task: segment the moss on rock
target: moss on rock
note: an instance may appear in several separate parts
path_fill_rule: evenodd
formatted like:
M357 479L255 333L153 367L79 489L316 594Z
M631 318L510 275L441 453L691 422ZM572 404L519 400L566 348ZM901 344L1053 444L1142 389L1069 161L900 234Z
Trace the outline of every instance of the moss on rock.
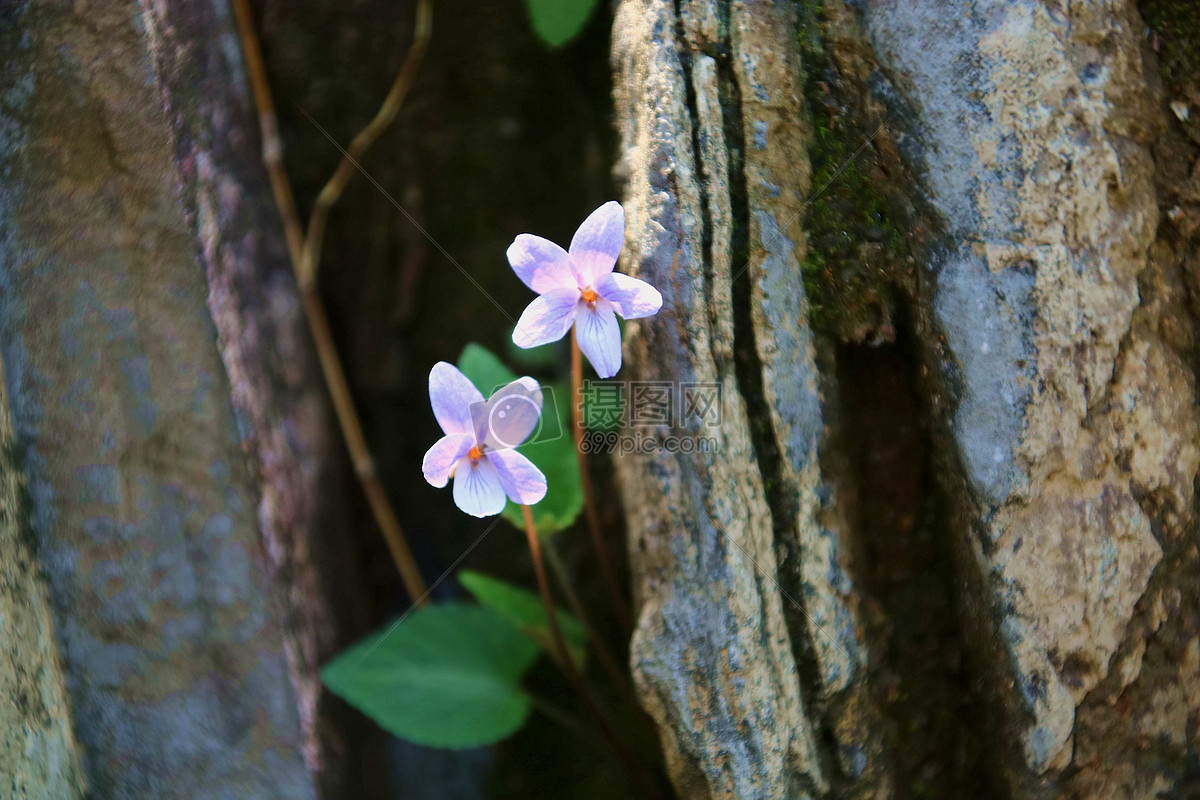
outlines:
M868 79L873 69L869 47L862 41L852 16L843 5L818 2L804 4L797 43L805 66L805 95L812 134L809 155L812 166L811 190L804 223L809 245L803 266L804 284L810 300L813 328L846 343L895 341L894 319L900 298L915 290L913 236L920 236L920 227L912 224L911 202L896 189L907 172L885 126L889 120L881 103L871 96Z

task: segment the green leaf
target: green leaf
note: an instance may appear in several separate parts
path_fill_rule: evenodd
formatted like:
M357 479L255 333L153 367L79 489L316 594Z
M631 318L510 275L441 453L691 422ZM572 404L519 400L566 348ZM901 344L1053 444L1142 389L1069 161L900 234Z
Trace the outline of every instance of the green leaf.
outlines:
M579 34L588 20L596 4L596 0L527 0L527 7L535 32L544 43L553 48L561 47Z
M542 386L545 400L542 416L542 424L530 443L516 449L531 460L547 478L548 488L545 499L531 507L538 535L547 536L570 526L582 511L583 498L577 459L571 428L571 401L569 384L559 382ZM457 366L485 396L518 377L498 357L479 344L471 343L464 348ZM520 530L524 530L524 520L519 505L509 500L503 512L504 518Z
M470 570L461 570L458 574L459 581L484 606L492 609L528 636L552 657L557 657L544 605L539 595L502 580ZM586 632L578 619L567 611L556 608L555 612L558 623L572 660L582 669L586 659Z
M480 391L486 399L499 388L517 379L517 375L511 370L493 353L481 345L472 342L466 345L458 360L458 368Z
M518 346L509 338L506 344L506 354L512 362L523 366L537 368L553 367L560 360L561 342L555 342L531 348L522 348Z
M537 657L538 647L494 609L465 605L437 605L415 610L395 626L389 625L341 653L320 672L324 685L393 734L423 746L465 748L490 744L509 736L521 726L530 712L531 699L519 685L519 678Z

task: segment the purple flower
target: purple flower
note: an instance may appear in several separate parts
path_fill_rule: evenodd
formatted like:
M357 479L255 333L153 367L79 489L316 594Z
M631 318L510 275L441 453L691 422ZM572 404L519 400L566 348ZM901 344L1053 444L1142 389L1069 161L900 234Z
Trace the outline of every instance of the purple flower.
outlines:
M439 361L431 371L429 381L430 400L434 414L445 435L426 452L422 467L425 478L433 487L442 488L454 477L453 497L460 510L477 517L491 516L503 510L506 496L517 503L529 505L539 502L545 495L547 487L545 476L529 459L512 449L527 439L539 423L542 405L542 392L536 381L528 377L522 377L500 389L486 402L478 389L455 366Z
M621 366L621 337L615 313L626 319L649 317L658 312L662 303L661 294L645 281L612 271L624 243L624 210L618 202L610 201L601 206L584 221L573 236L568 252L552 242L531 234L519 234L507 251L509 261L519 278L539 295L524 311L513 333L513 342L524 349L559 340L576 323L579 347L602 379L615 375Z

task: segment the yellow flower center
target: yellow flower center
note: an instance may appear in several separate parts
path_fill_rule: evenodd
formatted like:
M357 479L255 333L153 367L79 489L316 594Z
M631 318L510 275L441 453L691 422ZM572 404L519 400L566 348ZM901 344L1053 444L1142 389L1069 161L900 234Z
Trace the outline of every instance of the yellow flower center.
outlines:
M468 452L467 456L473 465L476 465L482 457L483 453L483 449L481 445L474 445Z
M594 308L596 301L598 298L598 294L589 286L581 291L581 297L588 306L590 308Z

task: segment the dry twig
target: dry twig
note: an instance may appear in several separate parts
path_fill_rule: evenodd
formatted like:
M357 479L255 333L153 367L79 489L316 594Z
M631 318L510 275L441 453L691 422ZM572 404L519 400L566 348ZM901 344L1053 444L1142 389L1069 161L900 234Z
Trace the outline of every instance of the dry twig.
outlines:
M305 237L283 161L276 115L260 46L247 0L232 0L259 118L265 163L284 228L289 253L320 362L340 426L357 476L413 604L422 605L427 601L425 585L392 506L378 476L332 336L328 319L315 284L326 219L352 174L354 161L372 144L395 117L420 64L431 33L431 0L418 0L414 40L391 89L375 118L354 138L347 153L315 203Z
M582 357L576 335L576 327L571 326L571 368L573 431L582 491L589 532L613 606L624 631L632 630L632 621L628 606L621 592L619 583L603 537L583 444L584 428L582 401Z

